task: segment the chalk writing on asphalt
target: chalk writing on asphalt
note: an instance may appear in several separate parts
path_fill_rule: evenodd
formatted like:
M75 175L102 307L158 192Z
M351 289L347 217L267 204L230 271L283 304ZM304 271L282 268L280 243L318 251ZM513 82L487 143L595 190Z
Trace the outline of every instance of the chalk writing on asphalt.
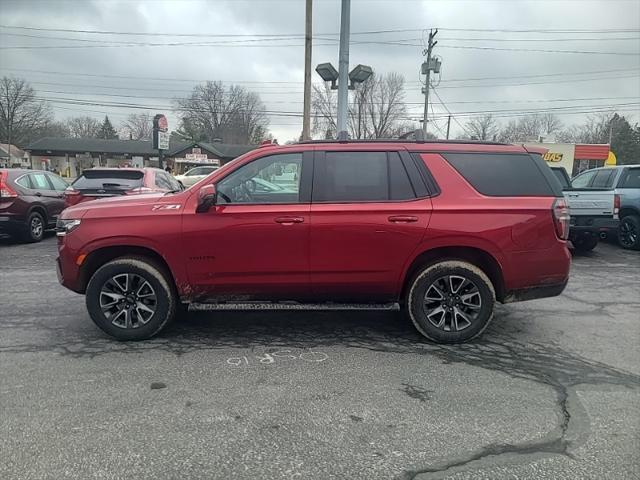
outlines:
M268 353L257 354L248 356L230 357L225 361L228 365L236 367L261 364L268 365L285 361L302 361L312 363L319 363L328 359L328 354L321 352L312 350L304 351L298 354L292 350L281 350Z

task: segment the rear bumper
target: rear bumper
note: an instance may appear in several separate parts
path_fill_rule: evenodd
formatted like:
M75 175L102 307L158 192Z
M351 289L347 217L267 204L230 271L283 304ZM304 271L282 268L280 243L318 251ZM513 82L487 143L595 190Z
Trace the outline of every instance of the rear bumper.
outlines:
M19 232L25 229L26 225L24 219L16 218L18 217L2 214L0 214L0 233L14 233Z
M568 280L562 283L546 285L542 285L519 289L508 292L505 295L502 303L510 303L530 300L557 296L561 294L567 285Z
M602 231L617 230L620 220L608 217L571 217L570 231L570 235L573 233L592 233L597 234Z

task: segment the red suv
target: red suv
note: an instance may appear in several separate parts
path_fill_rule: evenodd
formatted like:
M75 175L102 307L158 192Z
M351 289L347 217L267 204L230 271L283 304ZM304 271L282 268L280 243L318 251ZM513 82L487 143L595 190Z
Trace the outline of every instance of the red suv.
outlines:
M170 174L160 169L148 167L144 168L93 168L85 170L66 190L64 195L66 207L90 200L106 197L154 192L180 191L184 189L180 183Z
M121 340L143 340L156 334L170 322L179 308L204 309L248 308L250 302L268 302L269 308L351 308L394 309L403 307L421 334L436 342L455 343L475 338L490 324L496 300L503 303L559 295L567 283L571 259L566 244L570 218L558 181L539 155L531 155L521 146L491 143L405 142L313 142L284 146L266 145L230 162L188 190L173 194L110 198L65 209L58 223L59 248L58 271L61 284L85 296L90 318L105 332Z

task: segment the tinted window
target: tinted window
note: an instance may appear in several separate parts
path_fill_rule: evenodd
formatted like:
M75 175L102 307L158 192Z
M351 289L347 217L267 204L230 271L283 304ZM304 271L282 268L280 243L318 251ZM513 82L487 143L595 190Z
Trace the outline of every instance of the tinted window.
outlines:
M620 183L620 188L640 188L640 168L629 168L626 172L624 177Z
M302 154L298 153L291 154L272 155L260 158L241 167L227 176L217 184L218 198L218 203L248 203L257 204L300 203L300 182L302 171Z
M61 191L65 190L68 186L68 184L61 178L55 175L49 174L48 177L53 186L55 190Z
M313 200L319 202L329 202L387 201L389 197L389 178L386 152L326 152L324 160L316 161L315 166Z
M29 175L34 189L50 190L52 188L47 180L46 175L42 173L34 173Z
M577 176L573 179L571 183L573 188L584 188L588 187L591 181L597 172L595 171L589 171Z
M552 185L546 178L542 168L550 168L545 165L539 165L535 158L527 154L447 153L443 155L450 164L480 193L491 196L554 196L561 195L560 185L554 180ZM549 171L549 177L553 180L553 174Z
M415 193L413 189L406 170L397 153L391 152L389 155L389 166L390 200L405 200L415 198Z
M118 188L128 189L141 187L143 183L143 172L132 170L92 170L85 170L80 177L75 180L72 185L77 189L89 189Z
M605 169L597 171L595 176L593 182L591 186L593 188L611 188L613 183L613 177L616 172L612 169Z

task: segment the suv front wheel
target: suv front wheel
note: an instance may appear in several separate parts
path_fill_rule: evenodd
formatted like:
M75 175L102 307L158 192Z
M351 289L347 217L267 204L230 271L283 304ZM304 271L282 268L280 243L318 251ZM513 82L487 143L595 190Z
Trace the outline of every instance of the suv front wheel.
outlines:
M419 272L411 284L406 303L408 313L417 330L428 339L440 343L459 343L471 340L482 333L491 322L495 301L495 291L491 282L482 270L468 262L451 260L429 265Z
M129 257L112 260L101 267L91 277L86 290L86 304L91 318L100 329L119 340L142 340L150 338L157 334L174 318L176 309L176 296L162 268L144 258Z

